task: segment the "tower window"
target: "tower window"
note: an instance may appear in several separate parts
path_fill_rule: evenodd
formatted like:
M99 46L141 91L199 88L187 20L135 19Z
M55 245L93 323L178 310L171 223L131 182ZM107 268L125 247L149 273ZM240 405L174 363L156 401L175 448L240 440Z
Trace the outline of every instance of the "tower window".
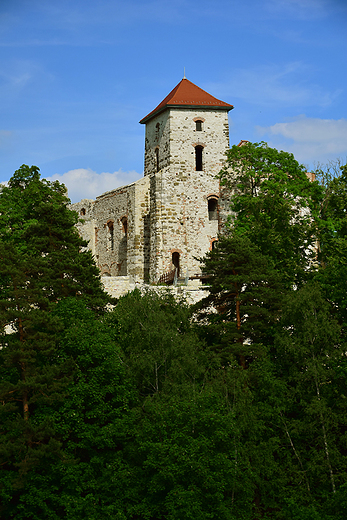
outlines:
M214 220L218 220L218 200L215 198L210 198L208 201L208 209L209 219L210 221Z
M80 215L84 216L86 213L86 212L85 208L81 208L80 213Z
M159 172L159 148L157 147L155 151L156 155L156 172Z
M196 131L202 131L202 120L197 120L195 121L196 127Z
M203 147L199 145L195 147L195 161L196 171L202 171L203 169L203 163L202 159L203 151Z

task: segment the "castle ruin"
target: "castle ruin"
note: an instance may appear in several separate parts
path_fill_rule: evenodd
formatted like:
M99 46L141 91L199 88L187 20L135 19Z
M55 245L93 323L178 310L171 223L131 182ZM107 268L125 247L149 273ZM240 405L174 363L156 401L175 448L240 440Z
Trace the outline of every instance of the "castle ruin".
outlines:
M111 294L118 296L139 284L156 283L170 283L178 278L183 278L192 285L199 283L201 277L200 258L213 248L230 203L222 196L217 175L221 169L229 143L228 113L234 106L217 99L184 78L155 109L139 122L146 125L145 146L144 177L136 182L104 193L93 200L85 199L71 206L83 220L79 225L79 232L88 242L100 271L105 287Z

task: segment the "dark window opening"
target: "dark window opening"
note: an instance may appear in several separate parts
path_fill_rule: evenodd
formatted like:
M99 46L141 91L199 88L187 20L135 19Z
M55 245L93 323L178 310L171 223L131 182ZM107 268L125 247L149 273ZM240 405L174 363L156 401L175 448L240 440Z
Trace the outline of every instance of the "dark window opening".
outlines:
M127 233L127 218L125 217L124 216L121 220L122 225L124 234L126 235Z
M212 198L208 200L208 208L209 220L218 220L218 203L217 199L213 198Z
M202 122L201 120L198 120L195 122L196 126L196 131L202 131Z
M203 147L199 145L195 147L195 159L196 171L201 171L203 170L202 157Z
M84 216L86 213L85 207L84 209L83 207L80 211L80 215Z
M114 229L113 222L108 222L107 227L108 225L109 237L111 251L115 250L114 249Z
M214 250L217 246L218 240L216 239L212 241L211 245L211 249Z
M159 172L159 148L156 148L156 171Z
M173 252L172 255L172 263L174 267L177 271L177 276L179 276L180 272L180 254L177 252Z

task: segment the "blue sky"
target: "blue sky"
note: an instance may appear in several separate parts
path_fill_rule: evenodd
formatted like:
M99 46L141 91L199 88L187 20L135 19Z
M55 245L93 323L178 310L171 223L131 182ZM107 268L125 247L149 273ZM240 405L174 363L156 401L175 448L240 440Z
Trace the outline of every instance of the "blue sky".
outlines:
M339 158L347 163L347 0L183 0L170 1L164 0L0 0L0 182L6 182L21 164L38 165L44 178L61 180L67 185L71 199L92 198L105 191L138 179L143 173L144 127L137 122L153 109L182 78L184 66L187 78L216 97L235 106L230 115L230 144L236 144L242 139L267 142L271 146L291 152L311 170L316 164Z

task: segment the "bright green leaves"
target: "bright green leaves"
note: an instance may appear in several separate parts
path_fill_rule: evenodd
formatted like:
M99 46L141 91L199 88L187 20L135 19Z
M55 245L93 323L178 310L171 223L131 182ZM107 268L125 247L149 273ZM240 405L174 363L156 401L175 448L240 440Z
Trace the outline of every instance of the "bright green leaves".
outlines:
M231 209L236 216L230 222L233 234L247 236L253 244L256 244L262 253L273 258L275 265L281 272L284 280L288 284L299 283L315 254L315 226L312 218L318 211L318 204L322 197L322 189L317 182L310 182L303 167L289 153L270 148L264 143L248 143L242 146L233 146L227 155L226 165L220 174L221 183L231 192Z

